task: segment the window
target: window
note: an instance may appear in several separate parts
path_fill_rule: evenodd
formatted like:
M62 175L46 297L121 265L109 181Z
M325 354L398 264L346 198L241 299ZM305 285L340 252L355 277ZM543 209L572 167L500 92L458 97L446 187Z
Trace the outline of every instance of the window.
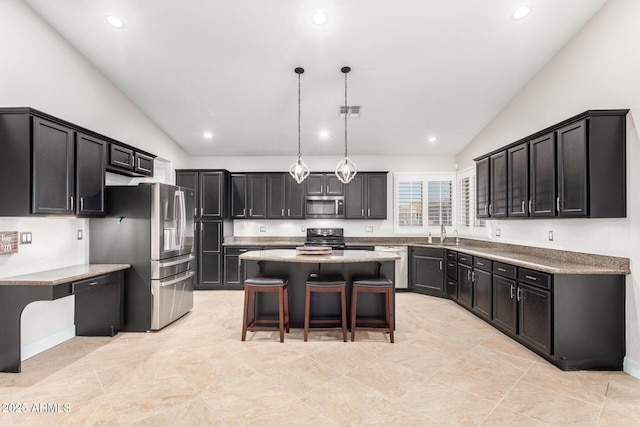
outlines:
M398 173L394 174L395 182L395 204L396 210L395 233L420 233L425 234L429 231L438 231L441 224L448 226L453 226L453 199L455 180L454 174L407 174Z
M476 183L475 168L471 168L458 174L457 183L457 223L459 228L468 228L468 229L485 227L485 220L476 218Z

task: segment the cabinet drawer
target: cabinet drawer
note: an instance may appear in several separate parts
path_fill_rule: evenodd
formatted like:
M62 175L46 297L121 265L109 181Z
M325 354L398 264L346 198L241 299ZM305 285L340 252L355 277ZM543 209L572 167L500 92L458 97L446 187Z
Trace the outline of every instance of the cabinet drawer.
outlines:
M524 268L519 268L518 273L518 281L536 286L547 289L551 289L551 275L546 273L541 272Z
M474 268L485 271L490 272L492 271L492 261L486 258L474 257L473 260L473 264Z
M465 265L472 266L473 264L473 258L471 255L460 253L459 252L457 257L458 259L458 263L464 264Z
M456 280L457 278L457 262L449 260L448 261L447 259L446 264L447 277L451 279Z
M73 282L71 286L71 290L73 294L80 292L85 291L94 287L106 284L112 281L112 274L108 274L102 276L94 277L87 279L81 281Z
M457 252L449 250L447 250L446 253L447 259L451 261L457 262L458 254Z
M515 279L517 272L517 267L511 265L498 262L494 261L492 270L494 274L497 274L501 276Z

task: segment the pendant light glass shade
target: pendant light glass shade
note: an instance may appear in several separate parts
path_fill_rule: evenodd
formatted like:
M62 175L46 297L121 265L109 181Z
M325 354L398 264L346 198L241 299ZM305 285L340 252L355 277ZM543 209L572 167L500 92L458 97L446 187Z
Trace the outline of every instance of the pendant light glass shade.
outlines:
M300 116L301 118L300 78L301 74L304 73L304 69L300 67L296 67L294 71L298 76L298 150L297 159L291 166L289 172L298 184L301 184L304 180L309 175L310 171L306 164L304 162L301 157L301 135Z
M346 184L353 180L357 173L357 168L354 162L348 157L347 146L347 122L348 114L347 91L347 74L351 71L351 67L344 67L340 70L344 73L345 79L345 147L344 156L338 164L335 170L335 174L339 181Z

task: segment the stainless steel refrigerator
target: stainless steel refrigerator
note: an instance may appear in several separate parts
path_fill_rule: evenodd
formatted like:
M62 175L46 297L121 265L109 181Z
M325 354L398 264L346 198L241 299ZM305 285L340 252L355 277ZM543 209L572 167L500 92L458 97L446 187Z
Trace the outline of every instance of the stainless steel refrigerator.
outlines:
M133 186L107 186L105 195L106 217L90 219L90 263L128 263L133 266L125 272L124 299L124 331L140 331L159 330L187 313L193 306L193 290L195 271L194 238L194 198L192 189L158 183Z

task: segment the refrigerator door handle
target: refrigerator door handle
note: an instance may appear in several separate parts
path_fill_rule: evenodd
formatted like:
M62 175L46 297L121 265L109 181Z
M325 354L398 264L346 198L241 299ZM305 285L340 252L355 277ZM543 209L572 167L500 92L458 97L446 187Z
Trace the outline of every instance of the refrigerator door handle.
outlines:
M164 262L159 264L159 267L167 267L182 264L191 261L195 260L195 256L190 254L187 258L183 258L179 260L168 262Z

